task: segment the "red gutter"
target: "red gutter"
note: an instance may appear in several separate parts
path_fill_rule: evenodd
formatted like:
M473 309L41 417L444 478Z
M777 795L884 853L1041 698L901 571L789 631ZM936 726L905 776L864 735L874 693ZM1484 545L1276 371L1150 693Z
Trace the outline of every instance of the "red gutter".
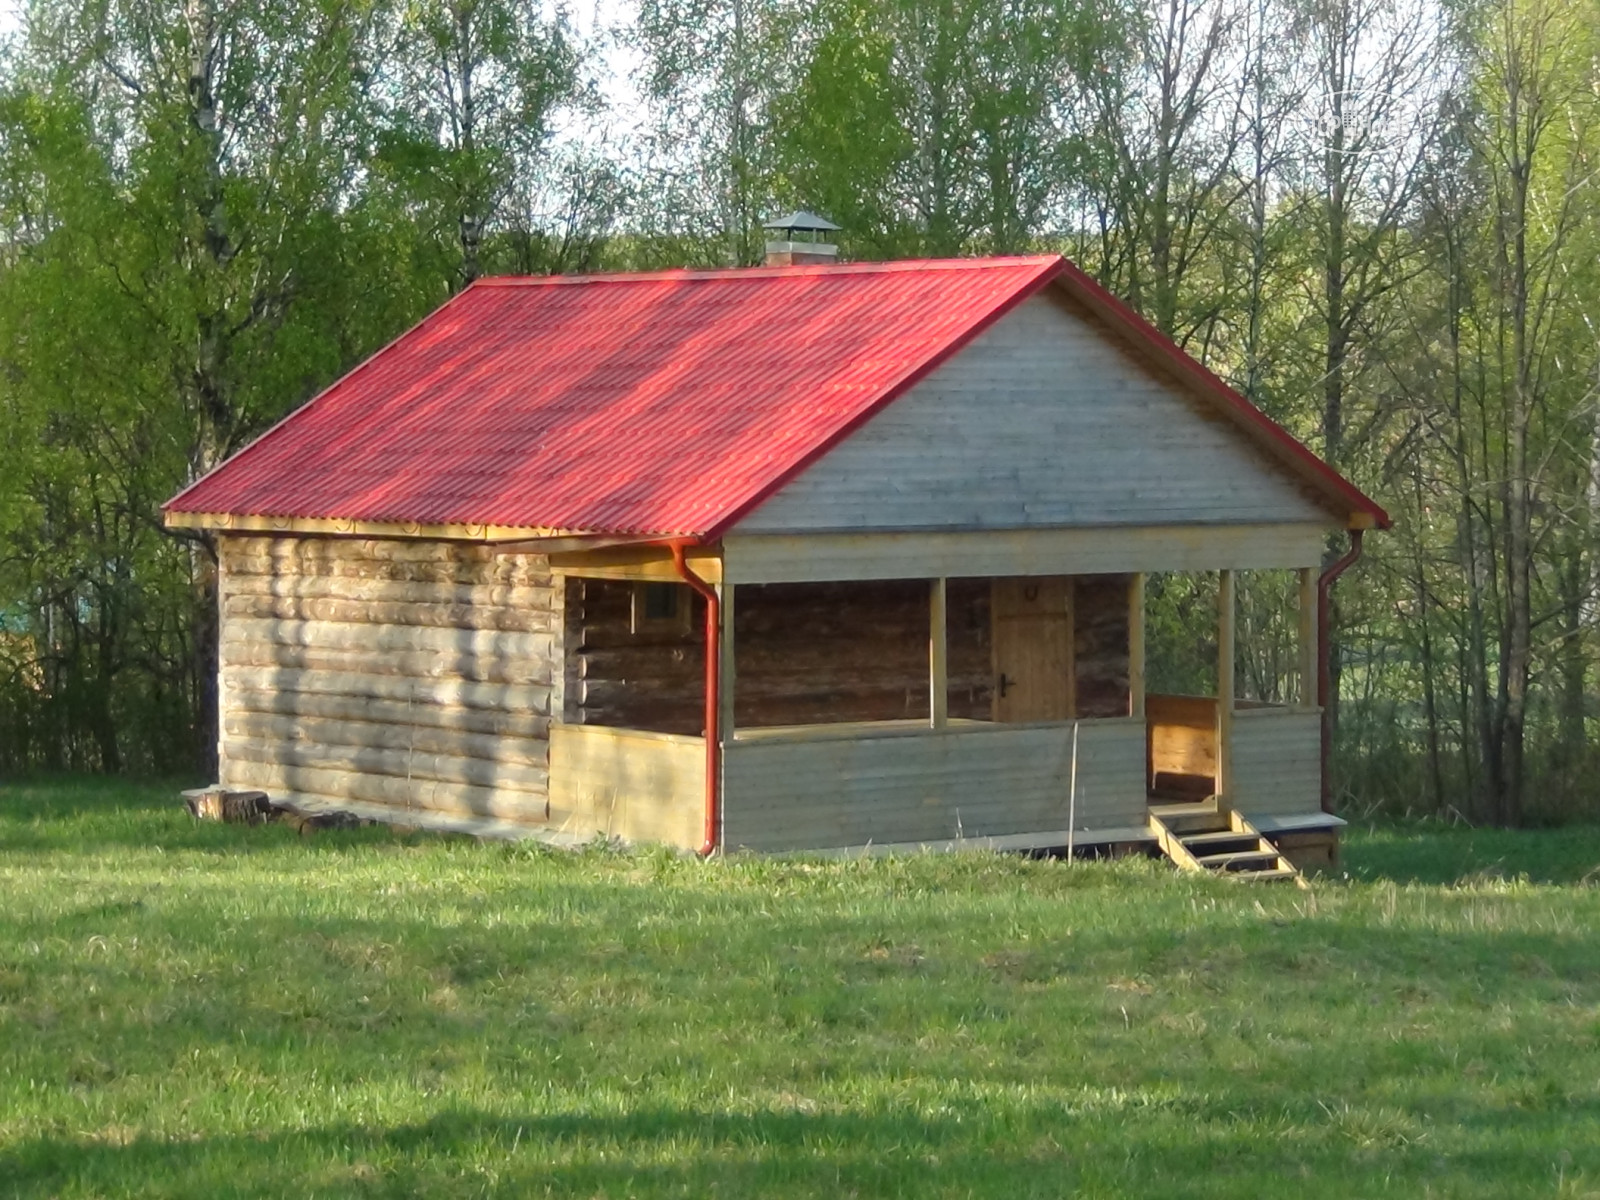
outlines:
M686 541L676 540L668 543L676 571L683 581L706 600L705 633L705 690L704 736L706 752L705 772L704 835L698 854L705 858L717 850L720 822L720 598L715 588L688 568L685 553Z
M1324 812L1332 812L1332 803L1329 773L1333 732L1329 707L1330 683L1330 647L1328 638L1331 588L1341 575L1359 559L1362 553L1363 529L1351 529L1350 534L1350 549L1322 572L1317 583L1316 612L1318 647L1317 699L1321 711L1321 807Z

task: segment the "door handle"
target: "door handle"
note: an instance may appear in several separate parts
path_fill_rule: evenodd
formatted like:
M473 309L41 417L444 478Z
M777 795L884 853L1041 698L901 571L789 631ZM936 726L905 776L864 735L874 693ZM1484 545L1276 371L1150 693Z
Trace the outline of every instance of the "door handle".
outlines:
M1015 681L1010 681L1005 673L1001 673L998 682L998 693L1001 698L1006 697L1010 684Z

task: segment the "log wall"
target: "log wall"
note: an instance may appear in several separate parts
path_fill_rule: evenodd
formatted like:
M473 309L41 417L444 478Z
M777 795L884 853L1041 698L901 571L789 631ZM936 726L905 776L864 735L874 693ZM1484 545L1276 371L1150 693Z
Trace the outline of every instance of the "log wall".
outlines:
M735 728L925 718L928 714L929 582L920 580L863 583L745 586L735 592ZM631 582L569 578L566 619L574 637L569 721L697 736L703 732L704 691L703 604L695 597L688 628L631 630ZM988 582L963 580L950 582L948 597L950 715L988 717L990 692Z
M1075 633L1077 715L1082 718L1112 718L1129 716L1129 647L1128 600L1130 581L1126 575L1079 576L1075 579L1073 605Z
M548 731L560 690L559 584L540 555L497 553L487 547L437 542L299 538L227 537L220 539L222 635L221 644L222 784L264 790L280 798L379 805L393 810L398 820L429 813L548 825L572 814L553 813L548 799Z
M929 582L920 580L744 586L735 593L735 728L916 719L928 718ZM565 608L573 646L567 717L571 722L699 736L703 731L703 604L693 597L690 622L678 629L632 628L632 582L570 578ZM1128 705L1127 577L1080 577L1075 601L1080 715L1087 717L1124 716ZM990 580L952 579L947 594L949 716L987 720L991 708Z

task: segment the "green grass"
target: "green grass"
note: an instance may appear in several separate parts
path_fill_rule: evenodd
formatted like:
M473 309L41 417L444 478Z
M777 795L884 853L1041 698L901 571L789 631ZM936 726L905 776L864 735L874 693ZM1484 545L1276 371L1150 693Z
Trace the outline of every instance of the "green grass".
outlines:
M973 855L854 862L684 861L663 853L576 855L369 831L299 840L286 830L192 825L170 787L68 781L0 787L0 1196L440 1196L1373 1197L1600 1196L1600 889L1581 882L1600 864L1600 829L1519 835L1403 830L1356 834L1348 847L1349 881L1322 881L1309 893L1179 877L1153 863L1069 864Z

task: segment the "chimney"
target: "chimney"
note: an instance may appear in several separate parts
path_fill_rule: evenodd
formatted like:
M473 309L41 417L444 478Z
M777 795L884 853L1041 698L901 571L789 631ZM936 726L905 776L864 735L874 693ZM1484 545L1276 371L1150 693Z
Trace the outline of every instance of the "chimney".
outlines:
M787 266L837 263L839 246L820 238L839 231L840 227L825 219L805 211L796 211L788 215L768 222L763 225L769 237L765 247L765 266Z

